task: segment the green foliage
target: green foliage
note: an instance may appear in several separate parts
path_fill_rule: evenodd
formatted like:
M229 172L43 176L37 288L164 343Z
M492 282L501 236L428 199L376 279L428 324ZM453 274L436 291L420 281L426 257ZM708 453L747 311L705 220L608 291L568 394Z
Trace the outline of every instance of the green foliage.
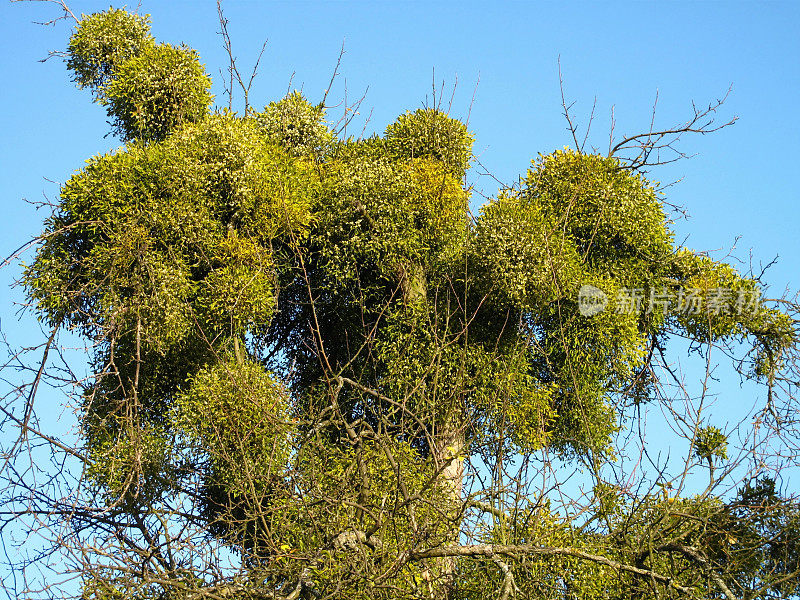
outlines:
M540 157L535 170L529 173L523 189L523 197L537 207L545 218L553 219L575 245L584 262L602 276L615 278L624 284L639 283L672 252L672 236L662 203L652 184L639 173L626 169L617 159L583 154L573 151L557 151L552 154Z
M209 92L211 82L199 60L196 52L188 47L175 47L168 44L156 44L149 31L149 17L136 15L123 10L111 8L107 11L83 17L69 42L67 64L79 87L91 87L95 93L97 102L106 107L114 131L124 140L161 140L180 124L199 121L206 115L213 98Z
M617 160L567 151L540 157L518 191L508 191L486 205L477 224L473 254L477 270L485 284L498 290L500 306L512 303L519 306L531 340L530 359L539 387L550 387L554 415L552 439L556 446L562 445L556 440L570 440L562 449L603 450L616 429L612 394L628 385L642 367L650 336L662 326L666 318L663 310L650 313L607 310L589 318L581 315L575 302L581 285L593 285L613 299L621 288L657 289L663 284L672 251L668 222L653 187L637 173L624 169Z
M698 310L682 312L675 316L676 323L693 339L705 343L727 337L741 340L753 335L758 342L752 353L748 375L755 378L771 380L784 363L786 355L797 342L797 333L789 316L779 310L765 306L757 281L740 276L730 265L717 262L706 256L696 254L686 249L681 249L676 252L670 269L674 277L684 288L696 291L688 302L694 303Z
M428 272L453 256L463 244L467 228L466 206L467 196L453 177L442 168L441 164L427 159L395 162L384 157L370 157L371 144L367 143L340 150L325 172L323 196L321 200L318 231L324 240L323 250L330 268L350 270L334 273L346 280L355 276L354 266L374 265L383 277L399 281L414 264Z
M126 145L89 161L66 182L23 281L33 311L49 327L73 330L91 343L90 378L82 382L77 410L91 506L79 512L92 541L81 546L86 598L306 597L449 600L512 597L582 600L719 596L721 576L740 593L767 582L779 593L796 593L798 521L800 510L768 481L751 482L735 498L670 496L642 478L639 489L605 482L627 409L657 397L655 356L676 333L698 345L751 343L743 372L774 387L797 345L796 323L762 299L759 283L721 262L676 246L657 185L616 158L563 150L539 156L518 186L501 191L473 218L464 176L471 163L473 138L463 123L431 108L403 114L378 137L337 140L323 110L297 92L246 115L211 111L210 81L194 50L153 42L146 18L114 9L84 18L70 41L68 64L79 86L93 88ZM550 452L595 476L593 490L580 510L552 503L564 490L534 488L533 473L554 470ZM705 425L687 436L700 460L728 459L728 440L720 428ZM677 296L695 289L695 311L674 311L667 305L622 304L626 289ZM604 295L602 310L585 315L578 295L588 287ZM222 554L239 564L222 567ZM504 469L520 463L516 478Z
M727 459L727 436L715 426L708 426L698 430L696 434L695 445L695 453L699 458L711 461L712 458Z
M250 331L269 323L275 308L273 265L269 253L260 245L246 238L239 238L235 231L231 231L227 237L220 242L217 254L214 258L217 265L202 282L198 291L197 308L202 322L211 323L224 323L228 320L230 333Z
M87 451L91 461L86 476L109 502L121 502L129 506L135 505L135 498L153 499L172 490L175 484L173 454L174 450L164 429L155 423L135 427L127 423L121 427L113 414L103 414L94 407L87 406L81 423L87 432Z
M672 237L663 208L651 184L636 173L626 169L616 160L564 150L539 158L518 192L509 191L485 205L478 225L477 248L484 255L490 278L512 299L536 310L560 297L574 297L582 283L603 282L619 287L644 287L657 282L672 251Z
M204 469L204 512L214 533L256 553L263 540L263 524L253 517L261 503L271 496L274 487L288 469L293 429L289 413L288 392L262 366L250 361L227 360L204 368L190 377L185 390L178 394L175 410L175 428L200 455L206 455L207 464Z
M469 439L484 440L500 430L505 431L517 450L532 452L545 446L554 415L552 405L554 386L544 385L532 376L526 352L516 347L503 353L491 352L478 343L465 345L453 332L434 325L435 315L428 314L420 303L392 312L387 319L387 325L374 347L383 369L381 375L386 382L381 388L388 397L398 398L426 423L446 429L449 424L467 421L481 424L467 431Z
M254 471L247 475L258 481L267 481L273 476L279 475L278 466L288 464L291 426L287 392L263 367L250 361L241 363L234 360L229 360L204 368L189 378L186 391L179 394L176 404L176 426L189 440L203 449L216 448L212 461L217 472L232 493L244 494L247 490L238 479L240 471Z
M515 575L515 584L530 598L538 599L565 598L572 600L596 600L623 597L618 595L620 587L620 574L607 565L578 560L576 556L564 555L549 555L544 553L507 559ZM569 522L551 510L548 504L537 506L521 507L510 521L496 524L487 534L486 541L494 544L511 545L533 545L539 548L562 548L590 554L600 551L599 544L603 543L603 538L570 526ZM493 564L476 562L466 565L460 581L459 592L456 597L460 599L494 598L503 585L503 575ZM603 554L614 556L606 547Z
M49 222L50 235L26 275L29 293L51 325L64 320L98 336L102 331L129 332L138 327L143 341L159 352L185 338L197 312L211 331L223 329L237 335L268 324L274 302L270 242L275 235L303 228L310 219L309 189L315 188L309 167L261 139L255 124L219 114L182 130L160 145L130 145L126 150L94 158L64 185L60 210Z
M139 55L119 64L114 71L114 77L101 90L100 103L106 106L115 131L125 140L139 139L148 141L162 139L180 124L199 121L207 112L212 99L209 89L212 83L203 68L195 51L189 48L161 44L147 47Z
M74 81L81 87L91 87L97 92L113 77L117 68L127 60L140 55L145 50L154 44L150 31L150 16L140 16L121 9L110 8L106 11L83 16L75 33L71 36L67 51L67 67L74 73Z
M431 157L441 162L457 178L463 177L471 161L473 138L463 123L448 116L437 109L426 108L400 115L397 120L386 128L385 136L391 151L400 157L409 158Z
M529 598L585 600L645 598L650 599L716 598L717 584L704 567L710 565L727 580L736 597L776 597L754 593L771 572L790 572L796 565L797 553L789 539L797 526L796 506L774 492L774 483L756 481L742 489L737 497L726 503L718 499L700 496L678 499L652 495L637 497L631 505L614 485L601 484L594 490L604 510L603 527L576 526L570 520L552 512L547 504L516 511L511 519L497 523L487 532L486 542L507 545L531 545L541 551L518 557L505 557L514 573L516 586ZM494 598L503 584L502 573L488 563L467 563L460 579L459 598ZM675 573L675 578L661 586L650 578L636 573L635 569L656 573ZM796 580L776 587L772 591L788 595L798 591ZM602 561L586 560L587 556L600 557Z
M24 276L28 290L44 321L77 327L95 340L97 380L90 388L83 406L82 425L94 463L92 476L116 494L145 494L144 485L161 490L172 485L171 426L164 418L176 393L187 377L222 351L245 350L247 337L265 333L275 310L275 269L270 248L275 235L302 230L310 220L309 189L314 189L308 164L264 140L256 124L227 115L214 115L195 125L184 127L162 143L130 146L125 150L94 158L64 185L60 210L49 222L50 234Z
M272 575L296 580L304 565L291 556L325 548L314 567L315 589L321 594L337 594L350 598L413 598L420 583L419 575L424 566L408 568L391 575L383 589L376 589L368 573L388 567L398 554L422 537L434 544L450 539L453 523L457 517L444 489L432 476L435 471L433 458L424 459L410 444L398 441L391 436L380 436L373 440L350 448L339 444L316 443L306 444L298 459L298 475L292 480L298 487L298 496L278 497L269 511L283 518L273 518L272 544L271 551L277 553ZM392 517L373 523L374 515ZM400 493L398 482L402 480L405 491ZM432 560L428 568L438 568Z
M319 186L318 177L312 163L306 159L293 157L280 147L264 139L257 125L250 119L239 119L228 113L212 115L197 125L185 127L175 133L165 144L200 167L202 193L212 204L215 216L227 226L231 225L248 236L265 242L278 236L286 237L306 228L312 219L312 206ZM181 175L172 170L177 182L181 181Z
M768 477L747 481L739 490L737 495L712 517L708 545L708 551L713 560L724 568L727 576L735 581L737 588L746 591L743 595L751 594L761 586L771 573L791 573L800 570L800 552L797 542L800 537L800 515L797 501L783 497L776 488L776 482ZM775 585L770 585L764 596L789 598L800 593L800 583L796 578L786 577Z
M324 110L322 106L313 106L304 98L300 92L294 91L278 102L272 102L260 113L254 114L255 118L270 140L282 145L295 154L319 158L327 152L335 138L324 120Z

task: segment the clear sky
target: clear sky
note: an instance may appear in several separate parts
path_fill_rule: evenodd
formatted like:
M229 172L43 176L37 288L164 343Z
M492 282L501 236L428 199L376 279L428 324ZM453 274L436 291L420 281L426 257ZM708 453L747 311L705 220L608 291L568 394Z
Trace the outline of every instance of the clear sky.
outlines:
M668 201L685 207L692 218L677 223L678 238L694 249L727 252L736 241L735 257L757 263L780 259L766 278L777 296L785 286L799 290L800 169L797 165L800 142L800 2L381 2L282 2L227 0L224 5L240 66L249 70L264 39L269 40L250 99L258 107L300 87L311 101L321 100L343 43L345 54L328 102L353 101L368 91L350 133L380 132L399 114L430 102L432 85L445 85L447 101L456 85L451 115L468 120L480 160L493 177L472 170L476 207L481 195L494 195L499 181L511 185L536 156L572 143L560 111L559 56L566 95L580 124L585 124L595 99L597 114L588 143L607 150L612 105L618 134L644 131L649 125L654 98L659 92L656 126L671 126L691 116L691 102L703 106L733 90L720 112L721 122L739 116L736 125L709 136L685 138L680 148L697 157L653 171L650 176L662 182L682 180L668 190ZM4 257L40 231L45 214L22 201L58 197L58 187L86 158L119 145L110 135L102 107L92 104L89 93L75 89L60 58L38 63L51 50L64 50L73 24L66 20L47 27L34 24L60 14L54 3L0 1L0 132L1 221L0 252ZM227 66L213 0L142 0L141 11L152 15L153 31L159 40L196 47L213 78L218 104L225 104L218 70ZM28 317L16 322L18 294L7 287L19 270L14 265L0 270L0 314L3 332L14 347L34 340L38 329ZM77 14L106 9L110 1L67 1ZM742 394L737 381L723 384L728 397ZM330 110L331 121L341 117L342 106Z

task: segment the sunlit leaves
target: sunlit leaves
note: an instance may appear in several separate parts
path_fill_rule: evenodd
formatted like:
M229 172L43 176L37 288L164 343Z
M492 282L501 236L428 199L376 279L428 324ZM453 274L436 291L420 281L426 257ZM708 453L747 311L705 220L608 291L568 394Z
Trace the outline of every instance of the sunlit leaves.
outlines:
M261 366L249 361L228 360L206 367L190 378L184 391L180 393L176 405L176 426L190 441L198 443L203 451L214 448L212 461L219 476L229 483L230 489L239 494L247 493L247 476L239 478L240 468L254 469L261 473L256 479L268 480L270 476L279 474L280 466L285 465L290 451L291 425L287 391Z
M695 441L695 453L698 457L709 461L713 458L723 459L727 459L727 438L723 432L718 428L714 426L707 426L697 430Z
M471 215L466 174L472 162L472 135L465 124L434 108L406 112L379 137L339 139L325 119L325 107L296 92L245 115L211 110L210 81L194 50L154 42L146 18L113 9L83 19L70 43L68 63L79 86L92 88L126 146L92 159L66 182L23 281L33 310L49 326L73 329L91 343L90 376L79 389L79 426L91 489L128 521L102 533L125 545L119 557L109 552L86 578L86 596L157 596L214 597L496 598L501 588L525 597L590 599L675 596L714 586L708 565L746 586L759 576L759 560L782 572L798 563L788 539L797 532L796 511L765 484L745 489L737 503L707 496L685 498L600 481L629 408L654 398L654 360L675 333L699 345L754 342L747 373L770 383L796 341L793 320L763 301L759 283L723 263L675 246L669 217L655 184L616 158L566 150L540 155L523 178ZM550 508L549 499L565 489L543 487L533 502L527 472L552 470L551 453L593 469L593 498L576 515ZM687 470L706 460L712 476L729 451L726 435L698 418L692 430ZM181 550L213 542L242 559L236 571L191 555L167 569L159 553L190 529L195 533ZM518 551L481 549L470 555L432 557L427 551L457 548L468 537L480 543L521 545ZM155 522L157 509L164 541L152 542L138 517ZM658 295L693 302L691 312L676 304L632 301ZM589 313L578 295L589 289L598 302ZM520 478L511 480L504 468L521 462ZM119 572L106 568L110 556L125 565ZM146 549L129 552L132 538Z
M211 82L199 62L196 52L190 48L159 44L145 49L141 54L122 63L114 71L114 78L101 89L100 102L106 106L116 132L124 139L161 140L179 124L199 121L207 112L212 100L209 90Z
M400 115L397 120L386 128L386 138L391 151L401 157L408 158L418 158L429 157L438 160L457 178L463 177L471 161L473 137L463 123L450 117L442 111L431 108L426 108Z
M140 16L121 9L111 9L83 17L78 28L69 40L67 66L74 74L74 79L80 87L89 87L97 90L113 76L116 68L125 61L139 55L154 43L150 31L150 21L148 16Z
M312 106L300 93L295 91L278 102L272 102L260 113L256 113L254 117L270 140L282 145L294 154L320 158L329 150L335 138L324 120L324 109L320 106Z

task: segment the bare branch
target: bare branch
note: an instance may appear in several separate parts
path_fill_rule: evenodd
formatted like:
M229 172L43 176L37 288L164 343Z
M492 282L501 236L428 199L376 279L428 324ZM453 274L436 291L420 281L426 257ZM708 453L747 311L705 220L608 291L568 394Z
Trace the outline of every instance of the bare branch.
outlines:
M63 13L62 15L48 21L36 22L37 24L44 25L54 25L59 21L65 19L72 19L77 25L80 21L68 6L65 0L11 0L11 2L43 2L57 5L61 9Z
M630 169L637 169L670 163L690 156L677 149L677 142L687 133L695 133L703 135L719 131L733 124L739 119L735 116L721 124L716 122L716 114L730 95L733 88L729 88L724 96L702 109L698 109L693 102L692 107L692 115L686 122L670 127L656 130L654 125L658 94L653 106L650 129L645 132L627 136L610 147L609 156L616 156L622 159Z

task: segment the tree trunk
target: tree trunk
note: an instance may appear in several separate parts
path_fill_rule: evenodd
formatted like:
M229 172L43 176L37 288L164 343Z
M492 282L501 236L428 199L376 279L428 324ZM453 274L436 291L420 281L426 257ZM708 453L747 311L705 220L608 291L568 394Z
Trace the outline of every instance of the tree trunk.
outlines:
M444 491L445 503L443 510L445 522L450 530L447 535L446 545L458 545L460 533L464 463L465 440L463 430L450 420L451 424L445 428L437 440L436 457L442 468L440 480ZM457 562L457 557L442 557L436 568L438 577L433 596L436 600L448 600L453 597L455 591Z
M445 506L441 507L442 521L450 528L445 543L450 546L459 544L464 462L465 440L463 429L456 415L461 414L458 406L447 406L441 420L441 428L435 432L433 453L437 464L442 469L439 478L445 495ZM431 600L448 600L453 597L457 564L457 557L441 557L422 572ZM420 265L412 263L398 267L398 276L404 303L408 305L427 301L427 280L424 268Z

